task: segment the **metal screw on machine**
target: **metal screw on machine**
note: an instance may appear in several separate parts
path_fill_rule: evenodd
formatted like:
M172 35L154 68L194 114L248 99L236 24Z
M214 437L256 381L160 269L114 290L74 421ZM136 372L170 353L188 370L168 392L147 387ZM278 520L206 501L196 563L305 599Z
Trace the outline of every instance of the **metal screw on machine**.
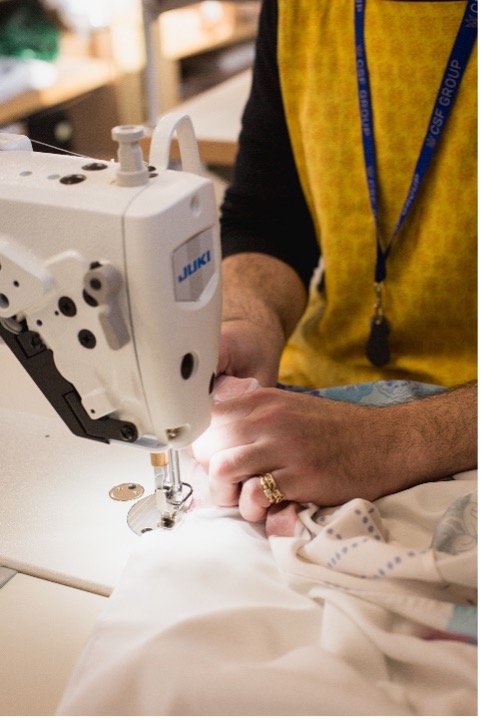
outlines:
M134 424L125 424L121 429L121 436L125 441L132 442L136 440L138 435L137 430Z
M87 329L82 329L78 334L78 340L82 346L88 349L92 349L96 346L97 342L95 335L91 331Z
M62 314L68 317L73 317L76 315L77 311L75 303L70 297L66 296L62 296L58 302L58 308Z

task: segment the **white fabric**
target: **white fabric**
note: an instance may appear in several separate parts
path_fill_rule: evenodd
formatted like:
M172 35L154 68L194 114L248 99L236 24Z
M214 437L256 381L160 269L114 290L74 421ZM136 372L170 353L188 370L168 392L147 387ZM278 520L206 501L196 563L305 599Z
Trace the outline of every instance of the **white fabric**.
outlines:
M263 525L245 523L234 509L198 508L173 532L156 532L140 537L121 581L111 597L58 709L60 715L296 715L476 715L476 647L470 642L470 619L475 601L476 568L474 480L468 478L422 485L372 503L357 499L337 509L304 508L300 514L294 538L265 537Z

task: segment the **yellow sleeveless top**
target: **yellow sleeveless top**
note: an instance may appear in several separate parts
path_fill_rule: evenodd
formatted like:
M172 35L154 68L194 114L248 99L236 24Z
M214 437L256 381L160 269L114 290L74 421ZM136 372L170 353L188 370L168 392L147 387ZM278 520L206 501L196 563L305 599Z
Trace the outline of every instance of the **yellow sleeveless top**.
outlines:
M355 51L353 0L279 0L278 55L283 98L297 167L319 238L326 278L321 292L313 286L306 312L282 356L281 381L315 388L382 379L411 379L450 386L477 378L477 119L476 115L477 53L474 48L449 120L411 210L390 252L384 295L384 312L390 323L391 362L379 370L364 356L374 301L375 233L366 183L360 127L354 57ZM445 66L465 8L465 2L408 2L384 0L367 0L365 33L372 99L377 160L380 224L384 244L388 242L402 209Z

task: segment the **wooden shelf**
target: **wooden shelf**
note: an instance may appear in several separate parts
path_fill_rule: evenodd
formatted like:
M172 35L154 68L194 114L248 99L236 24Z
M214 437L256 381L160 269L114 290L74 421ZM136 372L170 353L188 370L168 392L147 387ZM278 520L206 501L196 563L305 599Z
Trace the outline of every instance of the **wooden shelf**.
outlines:
M195 4L191 7L169 11L160 16L160 22L161 44L163 56L171 60L180 60L207 51L254 39L257 28L257 14L243 15L243 9L230 2L220 3L220 14L218 18L204 17L202 4ZM251 3L257 6L259 3Z
M75 57L61 56L56 63L59 73L58 80L49 87L39 90L33 90L23 93L0 104L0 127L52 106L58 105L110 83L117 79L118 75L113 65L107 61L84 57Z

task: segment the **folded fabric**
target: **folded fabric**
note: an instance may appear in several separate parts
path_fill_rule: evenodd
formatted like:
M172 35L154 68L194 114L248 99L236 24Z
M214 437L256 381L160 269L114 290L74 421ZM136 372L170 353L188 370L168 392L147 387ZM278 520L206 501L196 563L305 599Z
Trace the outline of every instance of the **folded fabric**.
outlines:
M314 716L405 715L448 716L477 715L476 585L477 581L476 471L451 479L420 485L371 503L359 497L337 508L290 507L289 533L267 536L265 525L245 522L236 510L197 506L173 533L156 531L138 538L128 565L77 666L57 713L61 715L229 715ZM366 399L375 392L387 399L427 389L385 385L361 394ZM200 470L193 464L193 486Z
M244 522L235 509L203 509L192 512L175 533L156 532L140 537L125 572L93 634L57 712L63 715L476 715L476 646L457 640L459 633L472 641L475 565L473 548L453 556L430 545L452 500L470 495L476 483L472 480L427 484L368 506L357 500L321 519L305 508L298 537L266 539L262 525ZM357 510L375 520L372 532Z

